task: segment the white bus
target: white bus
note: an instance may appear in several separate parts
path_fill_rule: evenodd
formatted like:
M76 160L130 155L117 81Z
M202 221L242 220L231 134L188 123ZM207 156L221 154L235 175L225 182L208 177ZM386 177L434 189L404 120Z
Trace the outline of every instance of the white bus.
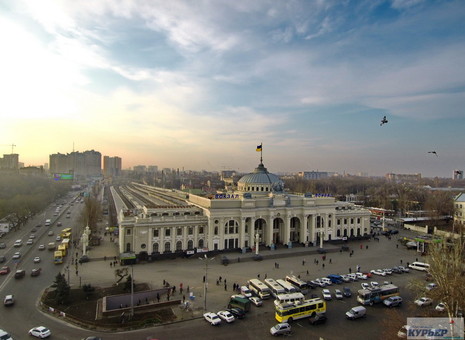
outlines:
M267 278L266 280L265 278L265 283L270 289L273 296L274 297L275 297L281 294L285 294L286 292L284 288L280 285L273 279L271 278Z
M286 279L286 281L290 283L294 286L298 288L302 294L307 294L308 292L308 286L307 282L304 281L294 275L287 275L285 279Z
M51 224L51 219L46 219L45 224L45 226L50 226Z
M414 262L408 266L413 269L415 269L421 271L428 271L430 267L430 265L426 263L420 262Z
M287 294L298 292L298 288L294 287L293 285L286 281L281 279L277 279L279 280L276 280L278 284L280 284L285 290Z
M284 294L276 295L274 303L277 308L279 306L277 305L285 306L289 304L294 304L299 302L303 302L305 300L305 296L302 293L298 292L299 293Z
M262 299L266 299L270 298L271 294L269 287L264 284L264 283L257 279L252 279L248 281L249 289L256 295Z

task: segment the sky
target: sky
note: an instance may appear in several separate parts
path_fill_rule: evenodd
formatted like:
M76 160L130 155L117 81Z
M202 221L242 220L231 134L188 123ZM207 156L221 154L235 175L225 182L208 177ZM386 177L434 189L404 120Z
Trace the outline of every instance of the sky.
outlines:
M263 162L270 172L324 171L381 176L387 173L420 173L425 177L451 177L454 169L465 169L465 150L463 143L465 120L465 7L464 1L382 0L316 0L312 1L238 0L155 1L119 0L80 1L68 0L1 0L0 8L0 155L15 152L26 166L48 163L50 154L92 150L100 151L103 156L121 156L124 169L137 165L209 171L229 169L249 173L261 162L256 146L263 144ZM389 123L380 125L384 115Z

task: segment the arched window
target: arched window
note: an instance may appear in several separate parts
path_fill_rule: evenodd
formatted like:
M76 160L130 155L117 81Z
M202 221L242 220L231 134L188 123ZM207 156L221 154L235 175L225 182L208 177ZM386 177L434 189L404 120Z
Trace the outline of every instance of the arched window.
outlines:
M166 242L164 248L164 252L170 252L170 242Z
M204 248L204 240L203 239L199 239L198 243L198 247L200 248Z
M131 245L132 244L128 243L126 245L126 252L130 252L131 250Z
M158 243L154 243L153 246L153 252L159 252L159 244Z
M193 248L193 240L189 240L187 244L187 248L188 250L192 250Z
M176 251L182 251L182 241L177 241L176 244Z
M214 235L218 235L218 227L215 227L214 231Z

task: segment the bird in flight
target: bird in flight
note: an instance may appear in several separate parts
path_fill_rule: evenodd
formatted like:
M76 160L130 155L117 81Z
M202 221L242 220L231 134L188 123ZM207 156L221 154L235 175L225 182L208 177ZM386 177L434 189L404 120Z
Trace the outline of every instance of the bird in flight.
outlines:
M388 123L388 121L385 115L381 121L380 126L381 126L386 123Z
M435 155L436 155L437 158L438 156L438 155L436 151L429 151L427 152Z

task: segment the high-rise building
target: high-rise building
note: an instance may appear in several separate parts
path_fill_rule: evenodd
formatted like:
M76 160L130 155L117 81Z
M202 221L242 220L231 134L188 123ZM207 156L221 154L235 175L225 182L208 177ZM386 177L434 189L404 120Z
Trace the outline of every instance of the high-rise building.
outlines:
M49 156L50 160L50 172L54 174L57 173L61 173L74 174L74 178L85 177L94 177L101 176L101 153L93 150L82 152L73 152L69 154L53 154Z
M117 177L121 175L122 165L122 160L121 158L116 156L114 157L104 156L103 169L103 175L106 177Z
M4 154L2 159L1 157L0 160L0 169L17 170L19 169L19 155L17 154Z

